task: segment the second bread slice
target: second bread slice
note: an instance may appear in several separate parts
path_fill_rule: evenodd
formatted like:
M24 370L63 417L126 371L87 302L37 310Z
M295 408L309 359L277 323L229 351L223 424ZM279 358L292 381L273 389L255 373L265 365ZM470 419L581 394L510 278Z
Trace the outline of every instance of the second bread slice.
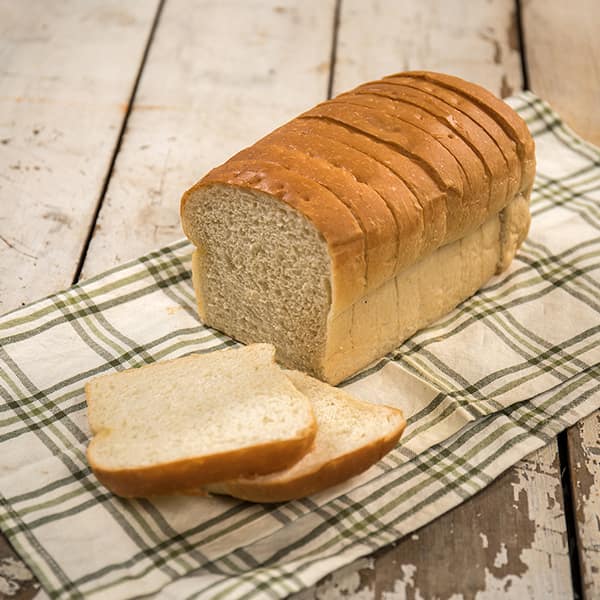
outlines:
M193 355L97 378L86 386L89 424L95 436L88 448L88 460L98 479L114 492L125 497L151 496L199 487L210 482L276 471L290 466L305 454L315 437L316 425L310 402L290 381L274 362L274 348L266 344L256 344L237 350L228 350L201 355Z
M297 371L285 371L295 387L311 401L317 422L318 429L314 444L309 452L290 468L263 476L240 478L206 486L206 490L213 493L222 494L256 502L282 502L307 496L344 481L364 471L374 464L395 446L406 425L402 412L398 409L357 400L345 392Z

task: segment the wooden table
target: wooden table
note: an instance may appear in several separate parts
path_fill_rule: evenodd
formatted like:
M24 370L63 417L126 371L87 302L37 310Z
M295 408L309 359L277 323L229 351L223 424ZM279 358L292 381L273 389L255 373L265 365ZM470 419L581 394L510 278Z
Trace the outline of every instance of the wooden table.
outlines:
M403 0L212 0L0 0L0 312L6 312L181 237L178 215L179 194L202 173L305 108L365 80L406 69L423 68L451 72L480 83L504 97L527 86L552 103L570 125L589 140L600 145L600 3L596 0ZM512 468L485 491L404 540L329 577L299 597L422 598L544 598L600 598L600 413L596 413ZM0 598L31 598L37 586L4 539L0 539Z

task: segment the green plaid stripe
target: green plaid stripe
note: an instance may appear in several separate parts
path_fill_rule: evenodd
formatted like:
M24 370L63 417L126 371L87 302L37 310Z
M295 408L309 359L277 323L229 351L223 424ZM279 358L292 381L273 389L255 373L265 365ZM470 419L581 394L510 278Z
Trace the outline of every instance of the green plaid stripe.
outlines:
M88 436L83 389L85 382L96 375L196 352L210 352L236 343L198 322L189 271L191 245L183 240L0 318L0 526L52 596L59 598L152 596L162 589L165 596L181 598L282 597L316 581L327 572L400 537L476 493L522 456L552 439L556 433L600 405L598 382L600 355L598 256L600 252L600 152L571 133L542 101L527 92L513 100L537 139L539 170L532 199L532 231L508 273L496 279L452 313L343 385L355 394L367 396L375 383L383 395L378 401L402 404L414 394L403 396L402 385L418 386L419 400L408 412L408 427L401 446L346 487L282 505L261 506L220 498L190 498L120 501L98 485L84 458ZM489 364L468 358L469 347L490 357ZM564 324L549 330L546 320L564 314Z

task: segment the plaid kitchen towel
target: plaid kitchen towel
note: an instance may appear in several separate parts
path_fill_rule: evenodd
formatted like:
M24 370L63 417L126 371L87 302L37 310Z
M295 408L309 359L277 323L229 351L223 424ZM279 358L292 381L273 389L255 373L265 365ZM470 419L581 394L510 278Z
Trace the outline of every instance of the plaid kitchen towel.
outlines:
M344 384L356 396L401 407L410 421L401 445L368 471L347 483L302 500L268 507L224 498L167 497L153 500L122 500L97 483L85 460L88 437L83 384L94 376L192 352L210 352L236 343L198 322L189 271L191 246L181 241L0 318L0 523L3 532L35 573L47 593L56 598L95 597L233 598L280 597L312 584L327 573L418 528L476 493L525 455L549 442L558 432L600 407L599 259L600 251L600 151L575 136L541 100L526 92L510 101L529 124L537 144L538 172L532 203L533 220L530 235L510 268L449 315L405 343L399 349Z

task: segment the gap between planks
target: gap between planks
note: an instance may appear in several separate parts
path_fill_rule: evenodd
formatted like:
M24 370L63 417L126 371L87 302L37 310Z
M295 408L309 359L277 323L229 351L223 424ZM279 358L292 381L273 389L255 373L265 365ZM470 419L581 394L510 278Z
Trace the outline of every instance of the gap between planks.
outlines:
M103 205L116 162L119 153L140 82L155 35L163 9L164 5L167 0L160 0L150 29L138 71L136 76L117 138L106 175L103 181L97 204L95 208L73 278L72 285L76 284L80 279L85 261L89 250L98 218Z
M340 23L342 4L343 0L336 0L335 3L333 22L332 41L329 65L329 71L327 93L327 99L331 99L333 94L335 71L337 59L338 34Z
M582 582L583 578L579 556L576 516L573 495L571 491L571 483L573 475L570 465L570 460L568 442L568 429L560 432L557 437L558 451L561 483L563 495L563 502L566 526L567 530L567 538L574 598L583 598L583 589Z

